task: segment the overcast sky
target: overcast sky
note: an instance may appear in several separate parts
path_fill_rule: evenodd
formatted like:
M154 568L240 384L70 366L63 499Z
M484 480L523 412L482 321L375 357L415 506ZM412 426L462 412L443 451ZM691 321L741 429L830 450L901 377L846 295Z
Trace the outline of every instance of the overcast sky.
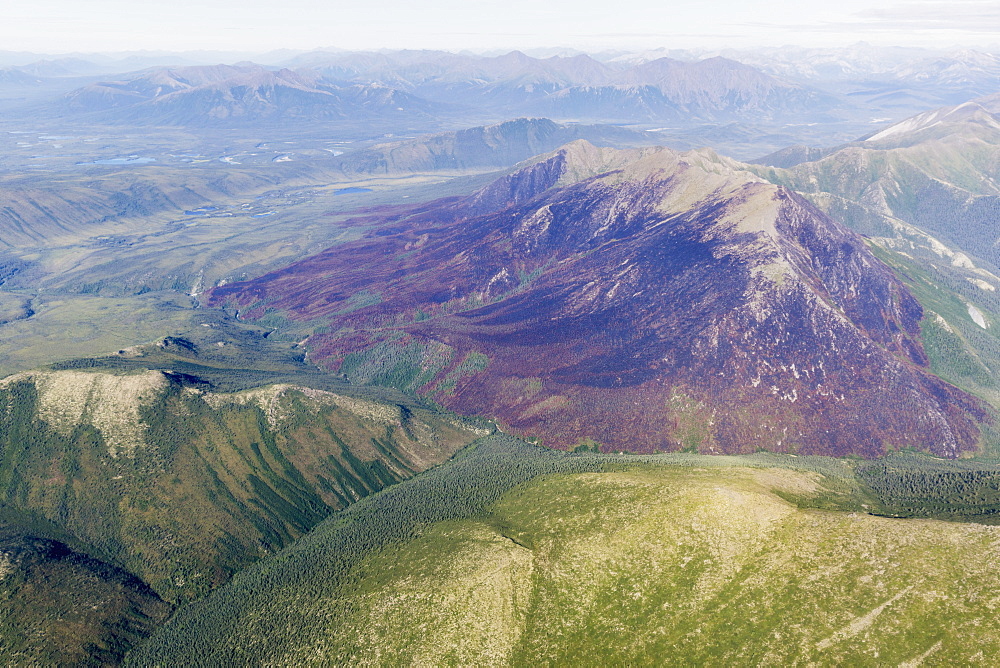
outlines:
M996 47L1000 42L1000 0L836 0L819 3L806 0L629 0L374 0L362 1L322 0L4 0L0 5L0 49L53 53L130 50L174 50L207 49L259 51L283 48L438 48L451 50L560 46L587 50L709 47L796 44L810 46L843 46L862 40L881 45Z

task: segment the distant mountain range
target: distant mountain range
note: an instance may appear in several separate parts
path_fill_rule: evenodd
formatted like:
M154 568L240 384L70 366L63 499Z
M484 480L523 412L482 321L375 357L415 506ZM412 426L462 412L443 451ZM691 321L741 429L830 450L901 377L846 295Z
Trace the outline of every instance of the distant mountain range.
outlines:
M770 75L844 94L875 109L918 109L962 102L971 98L995 92L1000 86L1000 58L996 54L966 49L931 49L874 46L863 42L851 46L835 48L796 46L767 47L740 49L694 50L661 49L618 55L610 63L636 64L667 57L690 61L722 56L756 68Z
M532 59L518 52L489 58L429 51L406 51L382 53L308 53L292 59L285 65L317 67L338 80L379 80L433 98L468 80L481 79L484 87L502 98L517 89L523 99L562 91L563 96L577 97L582 93L573 89L653 86L662 91L664 99L685 109L685 79L693 82L694 99L712 97L713 90L730 90L742 98L717 107L718 103L688 107L685 111L737 118L753 107L753 101L768 100L767 114L776 117L797 107L800 112L818 113L823 105L833 114L888 114L894 118L944 104L955 104L1000 90L1000 56L971 50L934 50L873 46L861 43L843 48L783 47L705 51L666 49L598 58L583 54ZM654 73L658 70L670 71L670 83L663 86ZM559 116L549 109L521 110L525 112ZM663 118L669 118L669 106L658 109Z
M150 92L164 86L154 97L187 91L189 95L164 100L163 104L99 117L106 122L181 125L197 124L199 115L208 115L210 125L225 117L231 123L309 119L356 119L365 114L388 118L400 107L416 116L428 113L442 118L458 112L467 121L496 121L506 117L532 115L590 122L668 123L687 126L702 122L828 123L850 119L853 124L885 117L894 119L939 105L955 104L1000 90L1000 56L966 49L946 51L876 47L860 44L838 49L795 47L693 51L666 49L635 53L533 57L519 51L489 56L428 50L367 52L325 51L262 54L263 65L199 65L214 54L138 54L50 57L27 63L25 54L15 54L14 64L0 71L0 91L58 90L61 86L115 72L129 72L70 95L75 113L151 101ZM227 68L237 69L208 82L200 71L217 73ZM248 72L256 68L275 73L273 81ZM211 82L215 90L190 91ZM181 87L172 78L193 84ZM373 86L391 91L368 91Z
M697 448L709 452L742 452L762 448L806 453L879 455L892 443L952 455L975 446L979 436L973 422L986 416L977 401L929 374L919 335L922 306L856 236L786 188L768 184L708 151L680 155L666 149L618 151L576 142L535 161L466 198L370 218L373 229L368 238L331 249L271 275L214 289L210 303L238 309L250 321L268 314L329 324L308 341L313 358L359 382L377 382L427 394L457 411L493 417L516 432L562 448L595 441L612 450Z
M149 70L85 86L66 95L65 111L86 114L94 121L149 125L206 125L383 118L416 119L422 116L476 115L490 119L532 114L563 119L627 122L671 121L683 124L749 118L774 121L802 114L825 119L843 103L827 93L770 76L748 66L719 57L691 64L666 58L629 67L612 67L584 55L535 59L518 52L491 58L420 52L399 54L350 54L318 60L302 59L311 66L277 70L252 64L187 67Z
M433 111L439 111L439 107L401 91L377 84L337 86L322 82L310 74L286 70L272 71L256 65L196 67L150 71L134 78L93 84L68 94L64 103L70 112L86 113L96 120L143 125L243 125L261 122L338 120L392 116L409 120Z
M599 62L590 56L532 58L520 52L486 58L436 52L401 52L394 54L348 54L298 59L332 79L346 81L380 81L432 100L477 105L490 104L511 113L528 113L564 118L616 120L686 120L692 115L704 120L744 117L750 113L764 114L769 118L839 106L839 101L819 91L767 75L754 68L720 57L697 62L684 62L668 58L627 66Z

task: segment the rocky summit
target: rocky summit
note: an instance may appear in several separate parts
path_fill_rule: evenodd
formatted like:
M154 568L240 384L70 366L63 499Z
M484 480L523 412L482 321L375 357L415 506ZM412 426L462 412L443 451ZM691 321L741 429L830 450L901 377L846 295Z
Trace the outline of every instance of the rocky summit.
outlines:
M314 328L306 344L312 359L353 379L418 391L457 411L488 416L519 435L541 438L545 445L645 452L686 449L709 453L767 450L813 454L874 456L908 446L946 457L977 448L986 409L975 399L931 374L920 338L921 305L860 238L787 188L766 182L708 150L679 153L666 149L606 150L579 140L529 162L473 194L410 208L367 212L368 235L259 278L214 289L210 303L238 309L241 318L252 320L275 314Z

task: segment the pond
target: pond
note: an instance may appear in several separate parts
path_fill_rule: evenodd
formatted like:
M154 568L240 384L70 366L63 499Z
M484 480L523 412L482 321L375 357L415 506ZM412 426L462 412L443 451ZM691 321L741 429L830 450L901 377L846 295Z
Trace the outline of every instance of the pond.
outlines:
M83 162L75 163L78 165L118 165L141 164L146 164L156 162L156 158L142 157L133 154L132 156L116 158L102 159L89 162Z

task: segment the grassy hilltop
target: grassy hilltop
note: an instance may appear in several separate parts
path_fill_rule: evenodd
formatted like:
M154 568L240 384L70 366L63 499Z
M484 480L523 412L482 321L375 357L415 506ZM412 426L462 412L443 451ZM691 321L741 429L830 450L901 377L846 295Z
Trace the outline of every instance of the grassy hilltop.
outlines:
M1000 634L993 630L1000 580L992 566L1000 555L1000 528L982 523L1000 511L999 470L988 463L953 463L918 455L897 455L878 465L840 460L762 454L746 457L569 455L542 450L506 437L486 438L451 462L360 502L325 522L286 551L251 568L201 602L189 606L128 657L131 665L262 663L277 665L519 665L541 661L551 665L678 664L709 661L736 664L807 662L872 665L920 660L982 663L1000 654ZM940 513L932 504L904 509L900 500L916 484L935 485L928 476L949 476L978 514L971 523L916 518Z

